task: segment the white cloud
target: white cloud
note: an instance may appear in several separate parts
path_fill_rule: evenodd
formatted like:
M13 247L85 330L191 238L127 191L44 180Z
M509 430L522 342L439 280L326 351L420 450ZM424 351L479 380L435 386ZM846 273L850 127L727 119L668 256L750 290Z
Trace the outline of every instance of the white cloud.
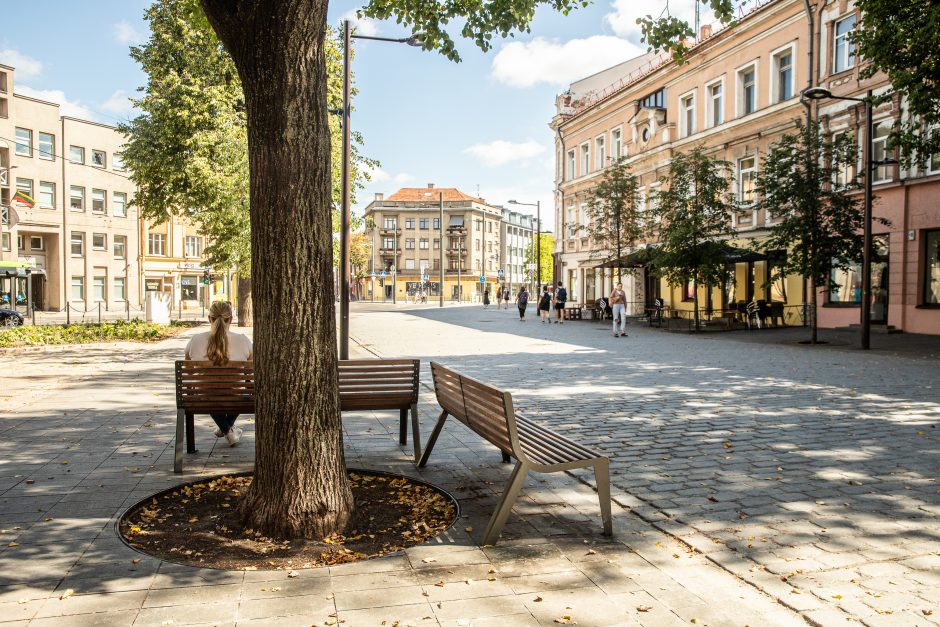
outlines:
M87 107L78 101L70 101L61 90L40 90L31 88L20 84L15 87L16 93L26 96L50 102L56 103L60 105L60 115L65 116L79 118L89 120L95 119L93 112Z
M355 30L357 34L368 36L375 36L379 33L378 24L376 21L366 17L359 18L356 14L356 10L349 10L340 17L340 21L349 20L351 23L351 27Z
M122 21L113 25L113 34L116 41L122 44L136 45L145 42L147 38L145 34L135 28L128 21Z
M366 166L363 171L368 174L372 183L378 183L387 181L391 178L388 172L378 167L370 167Z
M105 101L98 105L100 109L112 115L117 116L127 117L133 109L133 105L128 94L123 90L117 90Z
M483 144L476 144L464 149L464 153L473 156L485 165L493 167L500 166L515 161L525 161L546 152L546 146L533 140L520 143L515 143L503 140L498 140Z
M397 173L393 178L395 182L400 183L406 183L415 181L417 179L413 175L406 173Z
M12 49L0 50L0 63L15 68L17 79L28 79L38 77L42 72L43 67L41 62L17 51Z
M540 83L545 83L561 86L645 53L645 49L624 39L611 36L598 35L583 39L574 39L563 43L542 38L536 38L528 42L512 42L502 47L492 61L492 76L499 82L516 87L531 87Z
M649 15L655 18L666 15L667 0L614 0L612 4L613 11L605 16L605 20L617 35L639 44L641 37L640 25L636 24L636 19ZM694 16L696 3L701 7L700 20L701 25L715 23L715 16L709 6L701 4L698 0L668 0L668 14L687 21L690 25L694 24Z

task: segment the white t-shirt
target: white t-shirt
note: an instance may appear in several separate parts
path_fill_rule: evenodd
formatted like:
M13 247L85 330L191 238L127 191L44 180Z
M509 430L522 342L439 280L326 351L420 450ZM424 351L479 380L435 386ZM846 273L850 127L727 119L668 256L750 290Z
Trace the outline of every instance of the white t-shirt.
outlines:
M228 332L228 349L230 361L249 361L253 360L253 349L251 340L245 336L237 333ZM212 332L203 332L195 335L191 338L186 348L186 354L188 359L198 361L208 361L206 354L209 338Z

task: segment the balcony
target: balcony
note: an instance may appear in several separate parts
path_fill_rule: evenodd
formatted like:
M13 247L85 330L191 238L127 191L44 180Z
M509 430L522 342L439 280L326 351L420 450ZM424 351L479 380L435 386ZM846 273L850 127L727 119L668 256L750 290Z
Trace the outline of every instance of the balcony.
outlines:
M380 254L384 255L401 254L403 248L399 247L396 249L391 247L387 248L383 247L379 249Z
M389 235L387 236L401 235L403 229L399 228L390 228L380 227L378 232L382 235Z
M462 257L466 257L469 251L466 249L447 249L446 252L447 256L451 257L459 255Z
M449 226L446 230L449 235L463 236L467 234L467 230L465 226Z
M9 168L0 168L0 186L5 187L9 186Z

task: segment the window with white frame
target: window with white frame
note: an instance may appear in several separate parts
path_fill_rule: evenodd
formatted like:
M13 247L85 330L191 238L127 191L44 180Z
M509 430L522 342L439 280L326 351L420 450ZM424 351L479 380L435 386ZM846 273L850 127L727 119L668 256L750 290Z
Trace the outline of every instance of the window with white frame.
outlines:
M383 221L383 229L397 229L397 218L393 217L385 217Z
M566 223L568 228L568 237L571 238L575 237L577 233L577 227L576 210L575 205L571 204L567 209Z
M405 218L404 227L405 229L409 230L413 230L415 227L415 219L413 218Z
M406 238L405 243L405 248L408 249L415 249L415 239L413 238Z
M127 197L126 193L118 192L113 192L112 197L112 214L117 217L126 217L126 207Z
M833 182L836 188L845 188L854 179L857 165L858 164L840 161L833 166ZM833 143L836 144L847 131L840 131L833 134Z
M39 186L38 202L40 207L54 209L55 207L55 183L51 182L40 181Z
M606 151L605 140L603 136L595 138L595 169L600 170L604 168L606 164Z
M203 251L203 238L200 236L186 236L184 240L184 253L185 257L197 258L201 256Z
M98 167L102 168L106 167L106 155L105 151L92 149L92 153L91 164L94 167Z
M724 122L723 113L724 113L723 100L723 82L719 81L711 84L707 86L707 96L708 100L707 107L708 127L714 127L720 125Z
M653 221L657 223L661 221L660 210L660 196L659 198L661 184L656 183L649 186L645 202L646 211L650 212Z
M854 30L856 23L856 16L853 14L835 22L833 35L834 39L833 50L833 72L836 73L851 69L855 64L855 45L850 39L850 34Z
M740 117L753 113L757 108L757 72L756 65L752 65L738 71L738 109Z
M92 249L98 251L103 251L107 249L107 238L106 234L102 233L93 233L92 240Z
M114 300L118 301L122 301L126 300L126 292L125 277L115 277L113 280L113 296Z
M32 155L32 130L16 127L15 130L15 154L20 156L31 157Z
M568 151L566 156L567 162L567 180L572 180L576 178L575 169L575 152L573 149Z
M93 276L93 292L92 297L95 302L105 301L106 292L105 288L106 280L106 276Z
M874 125L874 132L872 138L872 162L878 162L893 157L892 152L888 148L888 139L892 124L890 120L879 122ZM878 183L889 181L892 179L890 166L878 166L872 172L872 183Z
M76 301L84 300L84 276L71 276L71 300Z
M783 102L793 97L794 93L793 52L793 48L791 47L777 53L773 56L774 102Z
M590 147L588 142L584 142L580 147L580 152L581 156L580 163L580 175L584 176L589 173L590 169L590 161L589 159Z
M106 213L106 190L92 189L91 199L92 197L92 212L97 213Z
M11 251L11 233L2 233L0 236L0 247L4 251Z
M52 133L38 132L38 140L39 158L46 160L54 160L55 156L55 139Z
M16 180L16 190L22 192L31 198L33 198L33 179L18 178Z
M158 233L150 233L148 236L148 254L155 256L166 256L166 235Z
M428 250L430 245L429 238L420 238L419 241L419 249L426 250Z
M403 269L410 270L414 270L415 268L415 260L413 259L405 259L405 268Z
M616 161L620 159L623 155L622 128L611 130L611 158Z
M582 237L587 237L589 234L588 229L590 221L590 218L588 210L588 203L582 202L580 205L580 223L579 232Z
M30 249L34 251L40 251L44 250L44 242L42 236L30 236Z
M735 223L739 226L748 226L753 225L754 221L753 214L753 206L755 202L755 183L757 171L756 166L756 158L752 156L743 158L738 161L737 188L737 202L740 210L736 214Z
M127 252L127 237L124 235L113 235L113 256L117 259L125 259Z
M69 161L74 164L85 164L85 151L83 147L71 145L69 149Z
M695 96L693 92L680 98L680 137L688 137L695 133Z
M121 172L125 171L125 167L123 163L123 159L122 155L118 153L114 153L112 156L112 170Z
M78 211L82 212L85 211L85 188L78 186L70 186L70 209L73 211Z
M84 233L80 232L76 232L72 231L70 238L70 251L72 256L79 257L84 256Z

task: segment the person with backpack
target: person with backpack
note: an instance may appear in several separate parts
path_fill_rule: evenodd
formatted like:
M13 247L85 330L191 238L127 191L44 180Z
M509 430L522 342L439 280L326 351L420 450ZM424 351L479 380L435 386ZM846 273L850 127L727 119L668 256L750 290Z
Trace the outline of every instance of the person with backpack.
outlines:
M563 285L562 281L559 281L554 300L555 311L557 315L556 323L563 324L563 311L565 307L567 299L567 293L566 289Z
M516 298L516 301L519 312L519 320L525 323L525 314L529 297L529 294L524 285L521 286Z
M548 285L544 285L543 290L538 305L539 316L542 323L551 323L550 313L552 301L552 296Z

